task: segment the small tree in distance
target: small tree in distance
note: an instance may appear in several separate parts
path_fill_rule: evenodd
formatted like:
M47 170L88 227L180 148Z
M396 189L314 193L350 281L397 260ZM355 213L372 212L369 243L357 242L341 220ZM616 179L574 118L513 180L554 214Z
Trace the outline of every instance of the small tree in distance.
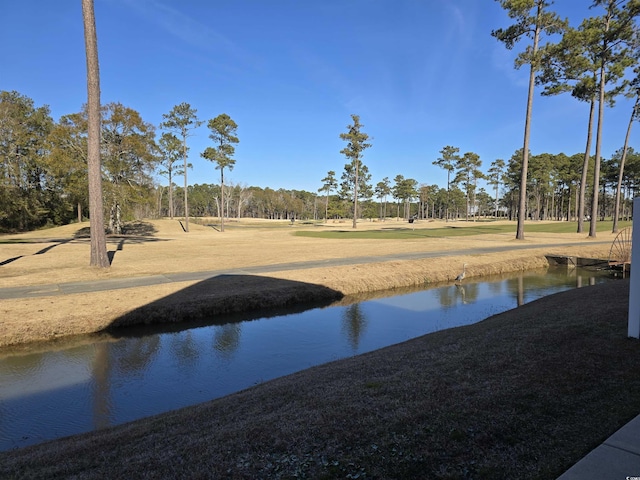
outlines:
M450 220L449 219L450 193L450 188L451 184L450 177L455 168L456 163L459 161L460 157L458 154L460 148L451 146L445 146L440 152L442 156L431 163L442 168L447 171L447 198L445 208L445 213L446 221Z
M505 163L503 159L497 159L491 163L491 166L488 171L488 176L489 184L495 187L495 218L497 221L498 215L498 198L499 188L501 184L504 175Z
M200 126L203 122L197 119L197 110L192 108L189 103L184 103L174 106L172 110L167 114L163 114L164 122L160 123L160 128L176 133L182 138L182 154L184 166L184 195L185 231L189 233L188 185L187 172L188 167L187 156L188 149L186 139L190 135L190 131Z
M228 168L232 171L235 164L235 160L231 158L235 152L235 147L232 145L240 142L236 135L237 125L227 114L222 114L208 121L208 127L211 131L210 137L218 146L214 148L208 146L201 155L204 158L217 164L216 169L220 169L221 175L221 232L224 232L224 219L225 215L224 202L224 167Z
M463 185L466 199L466 208L465 219L467 222L471 203L475 204L475 200L471 201L472 195L475 199L475 192L478 178L484 177L480 170L481 162L479 155L472 152L467 152L460 158L458 160L455 166L457 170L456 175L454 179L454 183Z
M325 200L325 222L328 218L328 209L329 197L332 190L336 189L338 185L335 175L335 171L328 171L327 176L321 180L323 182L323 186L317 191L321 192L325 192L326 199Z
M359 176L363 166L362 161L363 151L367 148L371 147L371 143L366 143L369 138L367 134L361 131L360 117L355 114L351 114L353 124L347 126L348 132L340 134L340 138L347 142L347 146L340 151L352 162L345 165L345 171L353 176L353 229L357 228L358 202L358 190L360 181Z
M175 135L169 132L164 132L159 141L161 160L161 166L165 168L159 172L162 175L167 176L169 183L169 215L170 219L174 219L173 190L173 175L182 175L185 173L180 169L176 169L175 163L181 158L181 142Z
M378 182L375 188L375 193L379 200L381 200L380 205L380 219L385 222L386 216L387 197L391 192L390 181L388 177L384 177L382 181ZM382 199L384 202L384 209L383 206Z

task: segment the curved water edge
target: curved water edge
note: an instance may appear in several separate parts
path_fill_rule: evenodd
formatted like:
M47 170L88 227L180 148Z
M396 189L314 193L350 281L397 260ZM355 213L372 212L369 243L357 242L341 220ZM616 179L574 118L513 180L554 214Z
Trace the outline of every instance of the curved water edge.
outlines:
M176 324L119 330L119 338L109 335L78 338L53 344L49 350L24 350L0 353L0 450L16 448L64 436L107 427L220 397L262 382L316 365L374 350L439 330L470 324L546 295L568 289L610 280L608 273L563 268L512 274L472 280L461 285L449 284L427 289L400 289L346 298L329 307L294 312L281 310L264 315L234 315L212 324Z

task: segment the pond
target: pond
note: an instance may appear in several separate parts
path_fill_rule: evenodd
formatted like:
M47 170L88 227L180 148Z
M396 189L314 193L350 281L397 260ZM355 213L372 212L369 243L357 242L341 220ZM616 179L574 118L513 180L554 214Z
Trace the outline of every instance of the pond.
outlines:
M607 272L554 268L547 270L468 280L461 286L449 284L427 289L385 292L358 298L346 298L332 306L279 315L217 318L215 325L156 327L123 330L120 339L112 336L90 337L53 343L50 349L0 352L0 451L21 447L65 436L108 427L227 395L245 388L316 365L370 351L436 331L470 324L552 293L611 280Z

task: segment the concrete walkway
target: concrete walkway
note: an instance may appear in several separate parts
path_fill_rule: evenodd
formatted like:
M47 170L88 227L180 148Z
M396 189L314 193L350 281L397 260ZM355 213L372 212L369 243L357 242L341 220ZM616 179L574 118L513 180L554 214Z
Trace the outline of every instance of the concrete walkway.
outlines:
M619 430L558 478L558 480L611 480L640 479L640 414Z

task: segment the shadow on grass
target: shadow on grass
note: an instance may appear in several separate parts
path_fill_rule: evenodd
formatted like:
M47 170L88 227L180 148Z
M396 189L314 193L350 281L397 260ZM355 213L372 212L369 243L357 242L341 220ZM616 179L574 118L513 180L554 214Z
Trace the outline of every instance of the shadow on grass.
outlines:
M137 221L135 222L129 222L123 225L122 233L118 235L112 234L107 235L106 240L108 244L116 244L115 249L110 249L107 253L110 265L112 265L117 251L122 251L125 243L144 243L149 242L166 241L152 237L157 231L154 225L148 222ZM74 238L79 239L90 239L90 227L85 227L80 229L74 234Z
M40 255L46 253L52 249L60 245L62 245L68 243L72 241L72 239L64 239L66 240L61 240L54 244L44 248L33 254L36 255Z
M251 275L221 275L204 280L158 300L140 307L116 319L103 332L117 337L126 336L137 336L149 333L149 325L155 325L152 332L165 331L177 331L201 326L237 322L300 312L312 308L323 307L343 298L342 293L324 286L295 281Z
M53 239L49 241L52 244L32 254L33 255L41 255L46 253L58 246L71 242L74 239L68 238L70 239ZM22 258L30 255L22 255L10 258L0 262L0 266L6 265ZM24 242L11 242L14 243L33 243L26 241Z
M21 256L12 257L0 262L0 266L6 265L12 262L24 257L23 255L19 255Z
M157 233L157 230L152 223L140 221L126 222L122 227L122 233L119 235L112 235L117 237L121 236L150 237ZM77 230L74 234L74 238L90 238L90 227L84 227Z
M114 250L109 250L107 253L110 266L111 265L112 265L117 251L122 251L125 241L125 239L121 239L118 243L116 249Z
M117 251L122 251L125 243L137 243L167 241L153 237L153 235L158 232L152 223L138 221L125 224L121 235L108 235L106 240L108 244L116 244L115 248L107 252L110 264L112 264ZM69 238L31 239L5 241L0 243L11 244L23 244L48 243L51 244L34 253L29 255L21 255L13 257L0 261L0 266L6 265L25 257L33 255L41 255L49 252L56 247L65 244L73 242L85 243L90 240L90 227L84 227L79 229Z

